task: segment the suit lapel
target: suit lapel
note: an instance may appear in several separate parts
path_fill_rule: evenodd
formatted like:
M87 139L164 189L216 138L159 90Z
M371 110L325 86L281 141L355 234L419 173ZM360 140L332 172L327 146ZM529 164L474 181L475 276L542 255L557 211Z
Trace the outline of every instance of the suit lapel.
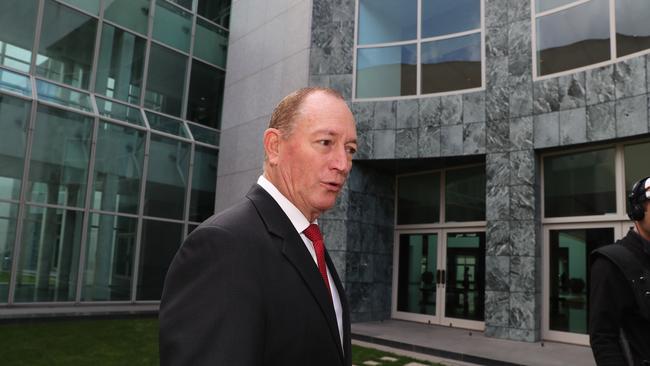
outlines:
M326 262L338 292L341 303L342 313L343 344L345 347L343 354L346 362L343 364L347 365L351 364L351 350L350 346L351 342L350 323L350 318L349 305L345 291L345 290L327 250L325 250Z
M258 185L254 185L252 189L248 192L247 197L252 201L270 233L282 238L282 253L295 268L305 283L318 304L327 322L331 335L334 339L342 361L344 360L335 312L330 295L327 290L318 269L300 236L296 231L290 220L271 196L262 188ZM327 264L340 294L342 290L340 282L328 255L326 255Z

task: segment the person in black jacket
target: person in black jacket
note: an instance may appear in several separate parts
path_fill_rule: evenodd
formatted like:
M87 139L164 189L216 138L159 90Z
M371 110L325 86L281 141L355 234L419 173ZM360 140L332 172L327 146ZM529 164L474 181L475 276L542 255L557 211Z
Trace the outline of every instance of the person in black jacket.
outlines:
M614 366L629 365L650 365L650 320L647 315L650 311L650 293L646 294L648 288L646 282L650 280L643 275L634 278L634 282L626 276L621 268L605 255L598 255L599 250L595 251L591 269L589 330L590 342L597 365L601 366L610 365ZM635 184L628 198L629 203L628 216L633 220L634 226L625 237L613 245L621 245L632 254L625 270L629 271L629 267L638 266L640 271L650 272L650 177L645 177ZM646 300L643 304L639 298L643 299L645 294Z

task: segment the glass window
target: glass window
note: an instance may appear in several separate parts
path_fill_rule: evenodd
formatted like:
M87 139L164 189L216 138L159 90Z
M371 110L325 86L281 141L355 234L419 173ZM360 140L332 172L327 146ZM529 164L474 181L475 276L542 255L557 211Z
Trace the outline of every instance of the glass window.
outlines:
M422 43L421 50L421 92L425 94L481 87L482 82L481 69L481 33L475 33L470 35L430 42Z
M167 0L169 1L177 4L191 11L192 10L192 6L193 0Z
M485 220L485 207L486 185L485 166L478 166L468 168L447 170L445 180L445 222L476 221Z
M85 257L85 262L82 294L81 298L85 301L118 301L130 300L137 229L137 219L110 215L91 214L89 218Z
M435 37L480 28L480 13L481 9L479 0L422 0L422 38Z
M4 0L0 2L0 65L7 66L24 72L28 72L30 68L36 23L36 17L38 5L38 0Z
M36 75L84 89L88 88L93 58L97 20L91 17L57 3L52 0L46 0L38 56L36 62Z
M135 104L139 103L143 79L143 72L146 43L144 39L114 27L108 24L104 24L101 39L100 53L97 68L95 91L106 96Z
M192 123L188 123L190 130L194 139L194 140L205 143L217 146L219 142L219 132L215 130L206 128Z
M202 16L226 28L230 27L229 26L229 22L230 8L231 0L198 0L197 13Z
M25 214L20 255L16 280L16 286L14 296L16 302L69 302L75 300L83 213L78 211L28 206Z
M11 270L13 259L13 248L16 235L16 229L18 205L5 202L0 202L0 303L6 303L8 300L8 290Z
M537 12L541 12L555 8L572 3L577 1L579 0L536 0L536 8Z
M70 107L89 112L93 110L91 104L90 96L86 93L78 92L78 91L40 80L36 80L37 94L40 100L58 104L64 106Z
M537 35L537 67L539 75L545 75L602 62L610 59L610 36L609 13L609 0L592 0L583 4L575 6L565 10L540 17L536 19Z
M176 6L170 4L163 0L157 0L154 21L153 32L152 36L156 40L183 51L188 52L190 44L190 39L192 27L192 18L191 13L185 11Z
M29 183L27 195L28 200L34 202L64 205L75 207L83 207L87 180L87 174L90 151L93 122L92 118L75 113L39 105L34 133L29 176Z
M650 157L650 142L643 143L624 146L625 181L625 196L627 197L631 192L631 188L634 183L645 177L650 175L647 158ZM626 200L625 199L627 205L627 198Z
M435 223L440 221L440 172L403 176L398 177L398 184L397 222L399 225L406 224L412 224Z
M484 321L485 269L485 232L473 232L471 233L447 233L446 252L447 262L446 266L445 299L445 317Z
M599 215L616 212L615 167L615 148L607 149L552 156L546 157L544 161L544 201L545 217L581 216L586 215Z
M404 0L397 2L393 0L359 0L359 5L358 44L369 44L393 42L397 41L414 40L417 36L417 0Z
M103 116L131 123L140 126L144 126L144 123L140 109L134 108L127 105L96 97L96 102L99 114Z
M16 98L4 95L0 95L0 129L2 136L2 141L0 144L0 199L18 200L19 198L23 172L24 161L31 107L31 102Z
M200 222L211 216L214 212L218 155L218 150L197 146L195 147L191 197L189 219L191 221Z
M181 116L181 111L186 70L187 57L158 45L152 44L150 51L150 58L148 75L147 80L147 88L145 96L145 106L154 110L177 116Z
M181 224L151 220L144 220L142 232L141 249L137 290L137 300L160 300L165 276L173 258L180 246L183 236L183 225Z
M437 290L435 277L437 266L438 234L401 234L399 242L399 262L397 304L397 311L423 314L436 315L436 295Z
M226 67L226 61L228 46L228 32L225 30L198 17L193 53L194 56L203 60L224 68Z
M99 15L100 0L62 0L62 2L67 3L71 5L94 15Z
M550 252L549 289L549 329L553 330L586 334L588 322L588 298L590 264L588 256L592 251L604 245L612 243L614 239L614 230L610 228L598 228L596 229L584 229L550 230L549 237Z
M93 208L105 211L138 214L140 192L140 186L142 174L144 154L145 132L134 129L105 122L100 122L97 137L94 173Z
M104 0L104 15L105 19L113 22L141 34L147 34L148 24L148 18L150 10L150 0Z
M189 138L189 136L184 126L183 121L165 116L147 111L146 113L147 119L151 128L159 131L169 133L180 137Z
M187 113L187 119L194 121L213 128L220 128L220 122L225 76L225 72L216 68L207 65L199 61L193 60L191 74Z
M144 211L144 215L177 219L182 219L184 212L190 150L190 144L173 139L152 134L151 137Z
M406 95L412 95L416 94L417 65L416 44L409 45L374 48L362 48L358 49L357 65L356 96L359 98L382 97Z
M646 1L632 0L615 0L616 10L616 28L617 56L623 56L637 52L650 48L650 22L648 22L648 14L650 14L650 2Z
M7 91L21 94L27 96L31 96L31 82L28 76L20 74L8 71L9 70L0 69L0 89Z

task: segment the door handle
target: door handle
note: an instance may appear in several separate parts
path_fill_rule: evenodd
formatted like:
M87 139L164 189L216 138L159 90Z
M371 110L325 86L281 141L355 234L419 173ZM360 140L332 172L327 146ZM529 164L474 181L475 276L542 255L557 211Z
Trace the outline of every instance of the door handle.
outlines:
M438 270L436 272L436 282L439 286L441 282L441 272L442 271Z
M441 270L441 284L444 285L446 284L446 270L442 269L444 270Z

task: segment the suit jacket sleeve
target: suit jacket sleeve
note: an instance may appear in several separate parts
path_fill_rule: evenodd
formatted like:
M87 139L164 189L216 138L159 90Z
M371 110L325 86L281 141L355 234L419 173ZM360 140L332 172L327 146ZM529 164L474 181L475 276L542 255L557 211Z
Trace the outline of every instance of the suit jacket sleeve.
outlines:
M239 365L244 366L261 364L264 347L264 311L262 307L262 283L251 262L255 261L256 254L250 250L251 246L238 242L236 235L218 227L208 226L199 228L188 237L173 260L166 278L160 308L160 364L164 366L170 365Z

